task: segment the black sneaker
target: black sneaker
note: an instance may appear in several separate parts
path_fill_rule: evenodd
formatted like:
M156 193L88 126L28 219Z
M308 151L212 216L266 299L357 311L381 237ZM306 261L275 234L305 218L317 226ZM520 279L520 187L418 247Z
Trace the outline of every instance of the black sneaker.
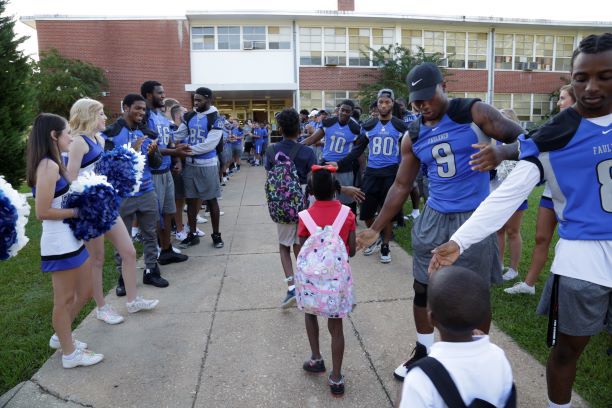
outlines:
M380 250L380 262L384 264L392 262L391 261L391 257L390 253L389 244L382 243Z
M341 375L339 380L335 381L331 379L331 373L328 378L328 382L332 396L337 397L342 397L344 394L344 376Z
M171 246L168 250L162 250L158 258L158 263L162 265L166 265L172 263L179 263L188 260L188 256L176 252L175 253Z
M146 284L156 286L154 287L164 288L169 286L169 282L165 279L161 277L159 268L157 265L151 269L149 268L145 269L143 275L143 283Z
M138 243L142 243L143 241L143 237L141 233L139 232L132 237L132 241Z
M417 342L415 347L412 352L412 357L404 363L395 369L394 373L394 377L399 381L403 381L408 372L408 367L410 366L419 360L427 356L427 348L423 345L421 343Z
M306 360L303 364L303 369L308 372L313 373L321 373L326 371L325 365L324 364L324 360L322 359L317 360L309 359L310 360Z
M117 296L120 297L126 296L126 292L124 282L122 276L120 275L119 277L117 286L115 290Z
M224 243L221 237L221 233L214 233L210 235L213 241L213 246L216 248L222 248L224 247Z
M282 308L286 308L291 306L296 301L295 294L295 289L292 290L287 292L285 299L282 301L281 306Z
M182 249L197 245L201 242L200 241L199 237L195 234L191 233L189 233L187 237L180 243L179 248L183 248Z

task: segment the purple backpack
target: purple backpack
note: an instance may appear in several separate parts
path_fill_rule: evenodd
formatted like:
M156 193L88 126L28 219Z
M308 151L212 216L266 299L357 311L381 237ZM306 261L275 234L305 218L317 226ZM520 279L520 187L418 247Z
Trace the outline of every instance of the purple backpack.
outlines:
M271 217L274 222L284 224L298 223L298 213L307 207L306 204L305 195L302 190L298 174L293 161L302 145L297 144L292 149L288 156L281 151L275 152L274 145L269 146L266 152L267 159L273 164L268 172L265 187L266 196L269 212Z

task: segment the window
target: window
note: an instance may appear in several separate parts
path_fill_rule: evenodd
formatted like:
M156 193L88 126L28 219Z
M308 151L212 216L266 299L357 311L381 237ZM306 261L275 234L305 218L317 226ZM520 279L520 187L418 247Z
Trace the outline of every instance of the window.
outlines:
M337 105L346 99L346 91L325 91L325 98L324 109L326 110L331 114Z
M210 50L215 48L214 39L214 27L191 27L191 41L193 50L205 50L210 49Z
M300 65L322 65L322 49L321 45L322 35L322 28L300 28Z
M359 104L359 91L348 91L348 99L352 100L356 105L357 107Z
M495 93L493 99L493 106L498 109L510 109L512 106L512 95L508 93L509 94L501 93Z
M528 63L533 61L533 47L534 35L528 35L516 34L515 37L515 49L514 68L518 70L524 70L529 68Z
M370 66L370 53L369 49L370 45L370 28L349 28L349 66Z
M552 71L553 67L553 56L554 40L554 36L550 35L537 35L535 43L535 61L537 65L535 69L539 70Z
M268 46L270 50L275 49L291 49L291 27L285 26L268 26Z
M395 41L394 38L395 33L395 29L391 28L372 28L372 42L373 48L377 50L382 47L386 47L390 45L393 45Z
M556 46L555 71L564 71L569 72L571 69L571 57L573 52L574 44L574 36L556 36Z
M487 59L488 37L487 33L468 33L468 59L467 68L478 69L486 69L487 65Z
M465 58L466 36L466 32L446 32L446 56L448 60L448 64L449 68L465 68Z
M524 121L531 121L531 94L513 94L513 108L519 120Z
M431 55L435 53L440 53L443 57L445 52L444 45L444 32L424 31L424 46L426 55Z
M552 107L552 102L549 94L533 94L533 100L532 121L538 121L551 114Z
M513 55L513 34L497 34L495 37L495 69L512 69L513 65L512 63Z
M300 91L300 109L305 109L309 110L316 109L322 109L322 91L318 90L312 90L310 91Z
M414 53L418 52L419 47L423 47L423 35L421 30L409 30L403 29L401 33L402 37L401 41L403 46L410 49Z
M266 50L266 26L243 26L243 49L249 49Z
M218 38L218 49L241 49L240 42L240 26L217 26Z
M324 30L324 48L326 61L333 61L335 65L346 65L346 28L326 27ZM329 58L333 58L333 60Z

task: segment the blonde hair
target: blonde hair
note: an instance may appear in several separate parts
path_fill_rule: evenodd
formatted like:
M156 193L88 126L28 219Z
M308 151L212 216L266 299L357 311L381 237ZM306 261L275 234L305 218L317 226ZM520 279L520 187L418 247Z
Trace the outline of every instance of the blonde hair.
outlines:
M90 136L95 135L98 131L96 128L96 124L98 117L99 110L103 110L103 105L99 101L88 98L81 98L73 104L70 110L70 118L69 122L72 134L84 134Z
M521 123L520 122L514 110L512 109L501 109L500 112L503 115L507 118L517 123Z

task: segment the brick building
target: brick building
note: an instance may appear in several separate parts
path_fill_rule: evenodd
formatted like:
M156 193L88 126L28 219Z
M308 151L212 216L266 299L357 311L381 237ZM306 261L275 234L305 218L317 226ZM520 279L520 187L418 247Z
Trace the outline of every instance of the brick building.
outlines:
M207 86L215 92L215 105L223 112L242 119L273 120L272 113L288 106L303 108L331 108L344 98L356 98L359 87L375 69L363 55L365 49L397 44L414 49L422 45L426 52L440 52L444 57L444 65L453 74L448 89L449 95L479 97L501 108L514 108L522 121L537 121L554 106L548 95L563 84L563 78L568 78L571 53L581 38L592 33L603 33L612 24L518 19L420 16L362 13L354 10L354 0L337 0L338 9L331 11L296 12L275 11L233 12L192 11L182 19L149 18L33 16L21 19L37 30L40 51L56 48L65 56L85 60L103 68L109 80L109 88L100 99L115 112L119 110L120 101L126 93L138 91L140 83L153 78L164 84L167 96L173 97L190 107L190 95L198 86Z

